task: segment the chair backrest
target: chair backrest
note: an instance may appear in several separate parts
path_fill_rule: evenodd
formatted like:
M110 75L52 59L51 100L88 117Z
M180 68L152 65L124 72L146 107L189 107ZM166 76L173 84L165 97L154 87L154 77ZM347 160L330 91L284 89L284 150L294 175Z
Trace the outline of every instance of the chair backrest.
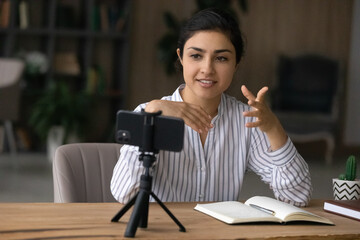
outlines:
M16 59L4 58L0 58L0 120L17 120L19 111L20 94L21 90L20 85L20 81L25 65L23 61Z
M110 185L113 169L119 157L121 145L114 143L74 143L60 146L56 151L53 163L54 198L54 202L62 203L69 202L115 202L110 190Z
M339 74L339 65L336 61L317 55L304 55L299 57L291 58L282 55L279 60L278 69L278 91L276 91L274 95L273 108L276 110L283 110L309 112L314 112L329 113L333 110L334 98L337 93Z

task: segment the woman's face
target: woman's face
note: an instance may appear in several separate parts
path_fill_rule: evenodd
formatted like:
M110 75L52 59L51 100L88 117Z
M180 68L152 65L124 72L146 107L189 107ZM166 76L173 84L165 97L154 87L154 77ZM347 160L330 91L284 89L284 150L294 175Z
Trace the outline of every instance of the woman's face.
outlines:
M181 60L179 48L177 51L178 55L183 66L183 74L186 86L183 92L187 101L195 100L220 100L222 94L230 85L237 66L236 61L236 55L234 46L226 35L219 31L210 30L212 31L200 31L196 33L184 44L183 57Z

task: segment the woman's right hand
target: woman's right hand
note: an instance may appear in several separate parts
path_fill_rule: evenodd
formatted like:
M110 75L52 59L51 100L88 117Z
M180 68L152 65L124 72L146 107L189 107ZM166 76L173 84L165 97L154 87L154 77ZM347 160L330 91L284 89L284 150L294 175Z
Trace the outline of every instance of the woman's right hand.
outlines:
M199 133L203 133L209 131L209 129L213 127L211 123L211 116L204 111L204 109L197 105L191 104L184 102L179 102L164 100L153 100L146 105L145 112L153 112L162 111L163 116L168 116L177 117L183 119L186 125L187 125Z

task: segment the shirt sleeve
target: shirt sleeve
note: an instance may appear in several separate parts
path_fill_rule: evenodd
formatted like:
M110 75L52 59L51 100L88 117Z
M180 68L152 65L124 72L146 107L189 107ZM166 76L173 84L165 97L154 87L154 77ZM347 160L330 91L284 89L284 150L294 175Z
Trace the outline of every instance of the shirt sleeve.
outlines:
M144 172L144 168L138 158L139 156L138 147L125 145L120 149L120 156L118 161L114 168L110 186L112 194L117 201L123 203L127 203L131 198L135 196L139 188L140 182L140 177Z
M120 156L117 163L114 168L112 178L110 184L110 189L115 199L119 202L123 203L127 203L138 191L140 184L140 176L146 171L139 160L139 156L140 154L137 146L123 145L120 151ZM145 108L147 103L143 103L135 108L134 112L140 112L144 108Z
M310 174L309 169L307 164L300 154L297 151L290 138L288 138L286 144L281 148L275 151L270 151L270 145L264 133L255 128L253 132L253 136L248 157L248 168L258 174L264 182L269 184L273 191L276 198L281 201L289 203L296 206L306 206L310 200L312 189Z

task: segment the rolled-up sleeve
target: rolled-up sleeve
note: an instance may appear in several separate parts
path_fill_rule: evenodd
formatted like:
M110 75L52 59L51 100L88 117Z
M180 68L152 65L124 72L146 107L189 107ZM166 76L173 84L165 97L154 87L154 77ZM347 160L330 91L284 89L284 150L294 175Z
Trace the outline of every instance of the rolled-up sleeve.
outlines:
M289 137L286 144L278 150L274 151L269 151L269 144L265 136L258 132L257 133L257 139L252 150L249 155L248 163L249 169L260 175L262 180L270 185L277 199L291 204L297 206L306 206L310 200L312 189L310 174L308 166L306 162L298 152Z

